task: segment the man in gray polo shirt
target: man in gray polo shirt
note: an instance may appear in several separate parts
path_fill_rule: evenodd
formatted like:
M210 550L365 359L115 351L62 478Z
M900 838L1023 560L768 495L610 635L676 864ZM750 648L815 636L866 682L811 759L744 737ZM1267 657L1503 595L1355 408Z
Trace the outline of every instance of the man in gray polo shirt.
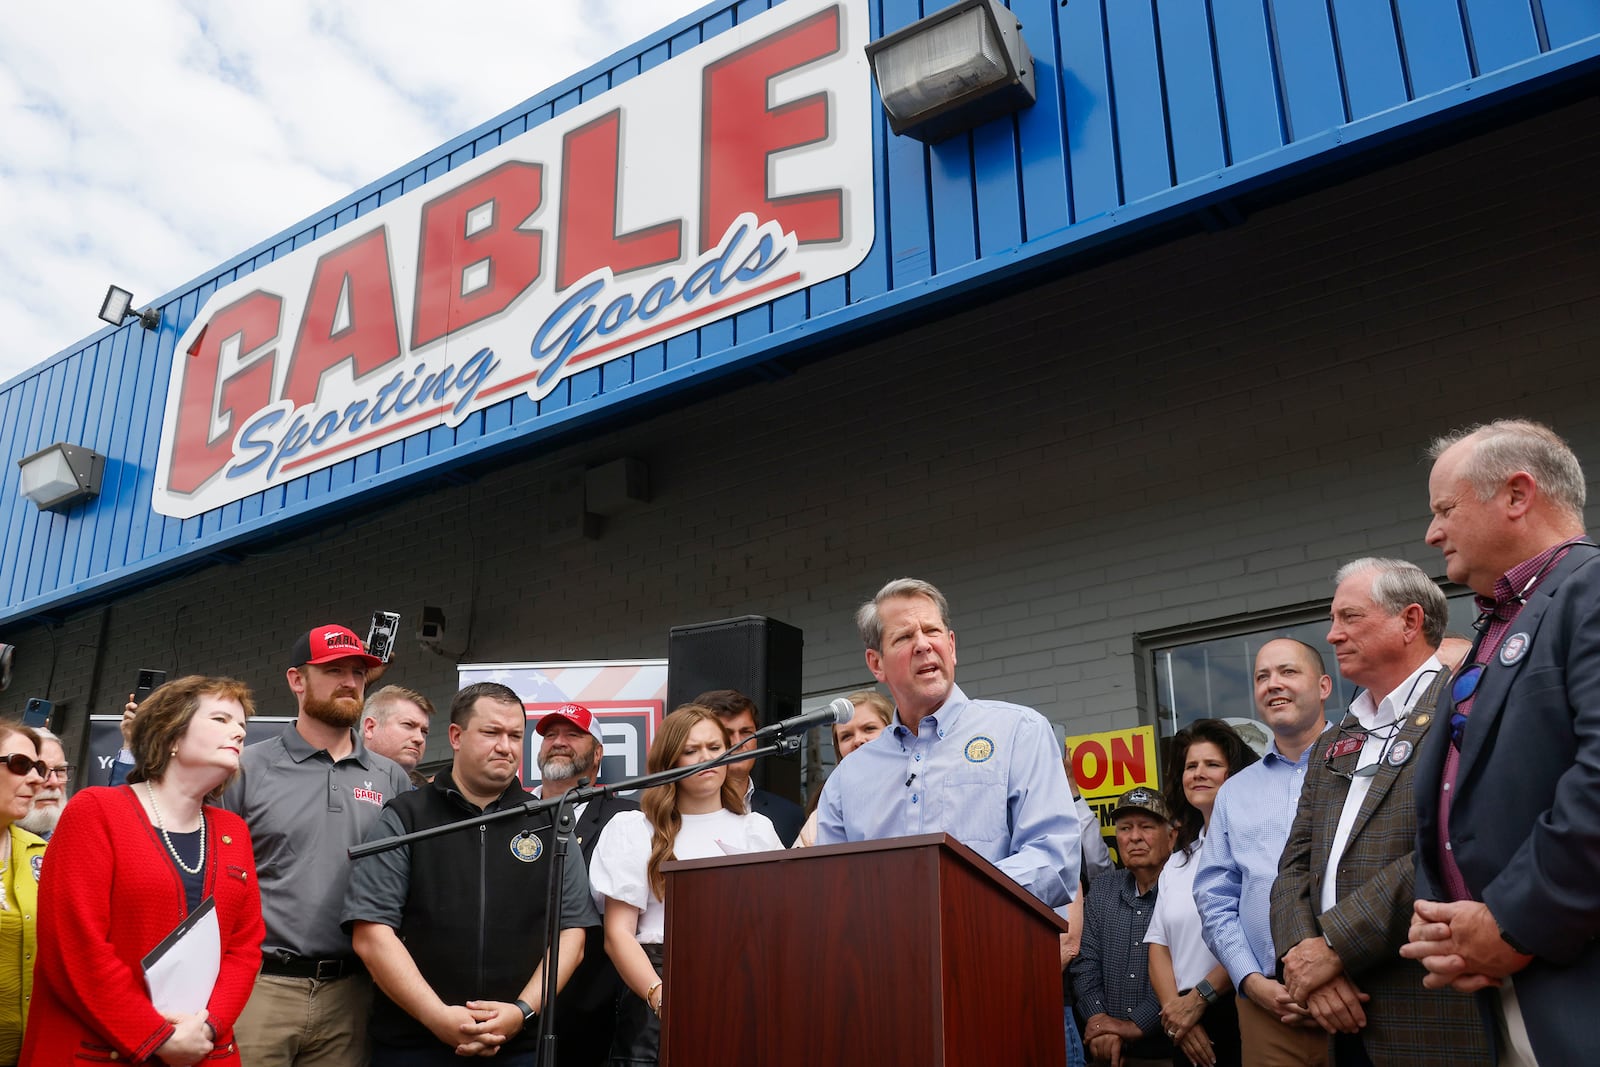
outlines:
M367 1025L373 987L339 922L350 871L347 850L363 840L387 801L411 788L406 772L393 761L366 749L357 730L368 669L379 663L350 629L332 624L313 628L295 643L285 677L299 707L297 721L277 738L245 748L238 775L224 793L221 805L243 816L252 834L266 931L262 972L234 1031L242 1059L252 1067L364 1067L369 1057Z

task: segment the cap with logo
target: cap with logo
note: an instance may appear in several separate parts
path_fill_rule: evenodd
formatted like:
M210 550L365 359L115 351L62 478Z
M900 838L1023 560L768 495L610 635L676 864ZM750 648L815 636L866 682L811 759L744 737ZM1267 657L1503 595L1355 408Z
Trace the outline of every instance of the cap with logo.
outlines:
M591 710L580 704L568 703L540 718L536 725L536 732L543 736L556 721L565 721L590 734L603 745L604 739L600 731L598 722Z
M1135 812L1144 813L1164 822L1169 822L1171 818L1165 800L1159 791L1145 787L1137 787L1123 793L1118 799L1116 807L1110 812L1109 818L1114 821L1123 815Z
M381 658L368 654L362 641L354 632L344 626L330 624L315 627L297 639L291 650L289 666L319 665L347 658L357 658L363 660L368 667L382 664Z

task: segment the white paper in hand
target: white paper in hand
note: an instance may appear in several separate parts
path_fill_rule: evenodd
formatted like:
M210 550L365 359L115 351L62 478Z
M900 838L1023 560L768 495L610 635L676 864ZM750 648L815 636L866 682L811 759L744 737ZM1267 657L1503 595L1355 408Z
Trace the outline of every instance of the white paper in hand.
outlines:
M152 1003L162 1013L196 1014L206 1009L220 970L221 951L220 934L214 899L208 897L142 961Z

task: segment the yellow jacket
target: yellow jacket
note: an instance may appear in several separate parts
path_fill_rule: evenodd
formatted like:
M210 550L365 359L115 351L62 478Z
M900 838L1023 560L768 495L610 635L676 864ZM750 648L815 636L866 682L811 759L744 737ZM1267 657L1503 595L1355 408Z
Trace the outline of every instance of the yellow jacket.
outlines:
M19 1054L31 997L36 944L38 888L46 841L14 825L8 829L11 839L10 860L6 863L7 910L0 912L0 1063L15 1063Z

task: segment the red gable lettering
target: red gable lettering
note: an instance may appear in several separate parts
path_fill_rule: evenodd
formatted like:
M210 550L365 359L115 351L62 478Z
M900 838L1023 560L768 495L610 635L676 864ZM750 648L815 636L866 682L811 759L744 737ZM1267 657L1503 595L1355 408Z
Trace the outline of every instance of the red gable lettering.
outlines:
M283 396L298 406L315 403L323 375L346 360L353 361L353 375L356 379L401 357L386 230L381 227L327 253L319 258L307 296L304 315L289 366ZM341 309L348 321L339 323Z
M512 160L422 206L421 232L411 346L414 350L501 312L538 280L542 270L542 231L518 229L542 203L542 164ZM483 283L468 292L462 291L468 270L486 266ZM487 219L479 230L468 233L469 218L482 211Z
M257 351L277 340L282 314L282 298L257 290L217 311L191 346L188 359L178 360L179 373L183 374L169 474L169 486L174 492L193 493L221 470L232 456L233 432L238 428L233 416L247 417L271 402L275 350ZM221 375L222 348L236 339L242 369L227 377ZM211 431L214 417L223 424L214 439Z
M769 84L776 76L828 57L840 49L840 11L835 5L705 67L704 82L700 251L714 247L740 212L753 211L762 219L776 219L784 229L793 231L801 243L840 240L843 233L843 191L836 188L773 198L768 187L769 157L785 150L826 140L830 133L829 97L820 93L769 109Z
M618 193L621 175L619 142L621 111L616 109L566 135L563 144L562 190L555 288L562 291L596 269L607 267L616 275L675 261L682 252L682 219L665 222L626 234L617 233Z

